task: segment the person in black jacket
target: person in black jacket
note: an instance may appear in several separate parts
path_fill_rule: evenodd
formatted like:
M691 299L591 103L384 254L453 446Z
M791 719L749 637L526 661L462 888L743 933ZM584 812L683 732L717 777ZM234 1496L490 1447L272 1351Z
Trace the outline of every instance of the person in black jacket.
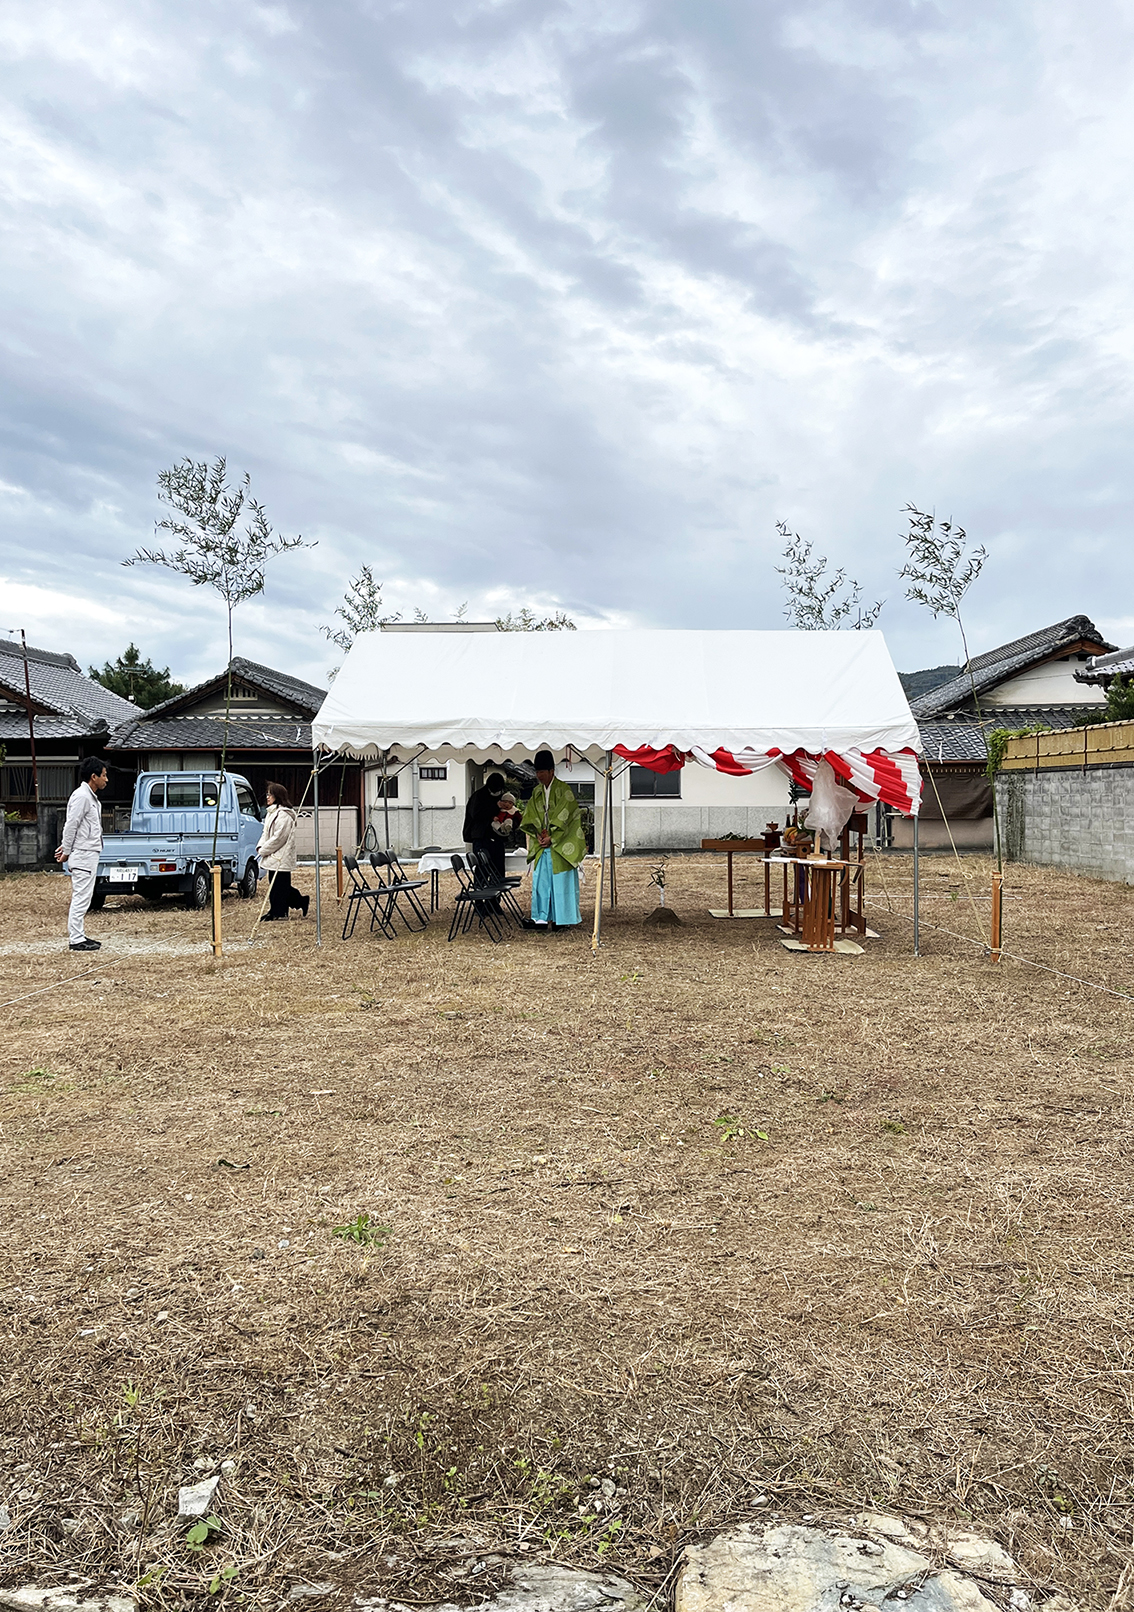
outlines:
M466 810L463 829L463 839L477 852L486 853L491 866L502 883L505 873L505 859L506 849L503 839L493 832L492 824L498 810L498 801L508 788L503 774L494 771L487 779L484 785L470 796Z

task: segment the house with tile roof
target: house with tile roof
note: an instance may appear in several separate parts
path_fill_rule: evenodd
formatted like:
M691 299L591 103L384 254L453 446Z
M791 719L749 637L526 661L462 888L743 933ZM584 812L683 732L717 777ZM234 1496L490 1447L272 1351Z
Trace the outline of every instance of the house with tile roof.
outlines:
M1105 690L1082 676L1099 656L1109 658L1113 649L1086 615L1075 615L973 658L955 676L910 701L924 747L924 787L919 837L922 848L950 847L946 820L957 848L990 849L993 844L992 793L986 777L987 735L995 729L1070 728L1105 703ZM894 844L910 843L912 830L908 822L894 824Z
M309 785L312 759L311 722L326 696L326 691L268 666L237 656L231 662L232 680L226 767L248 779L261 802L269 780L284 784L297 807L307 794L306 807L311 805ZM132 717L115 728L108 743L108 754L120 766L136 772L209 770L219 766L224 740L227 667L205 681L143 712L130 707ZM358 810L361 804L361 767L356 761L321 770L320 794L324 810L339 821L341 843L352 851L357 839ZM300 833L301 855L306 842ZM327 843L336 843L333 831Z
M1085 685L1094 685L1106 691L1114 679L1119 678L1128 681L1134 678L1134 645L1104 655L1092 656L1087 662L1085 667L1075 673L1076 681Z
M6 752L0 771L0 800L5 816L29 826L19 836L21 862L41 860L54 849L57 817L77 783L79 761L89 754L105 755L109 733L137 712L134 706L86 675L73 656L29 646L9 640L0 640L0 743ZM5 850L5 860L17 860ZM33 745L36 765L33 778ZM38 834L30 827L38 823Z

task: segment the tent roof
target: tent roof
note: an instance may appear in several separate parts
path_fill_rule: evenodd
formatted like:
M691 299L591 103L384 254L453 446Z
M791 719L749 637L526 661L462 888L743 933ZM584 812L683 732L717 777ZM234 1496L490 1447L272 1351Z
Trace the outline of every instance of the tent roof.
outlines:
M424 748L430 754L449 749L473 760L527 754L544 745L558 752L569 745L596 757L615 746L742 751L921 750L918 730L882 634L877 631L634 630L545 633L366 634L356 639L312 726L313 742L326 750L366 757L387 749Z

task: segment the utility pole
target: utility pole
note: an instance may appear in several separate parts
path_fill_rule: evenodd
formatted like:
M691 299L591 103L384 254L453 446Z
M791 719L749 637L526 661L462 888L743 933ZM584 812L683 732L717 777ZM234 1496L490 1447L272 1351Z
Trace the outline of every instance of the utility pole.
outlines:
M30 685L30 679L25 630L21 628L20 634L23 651L26 699L33 780L33 794L38 820L38 775L34 728L34 717Z

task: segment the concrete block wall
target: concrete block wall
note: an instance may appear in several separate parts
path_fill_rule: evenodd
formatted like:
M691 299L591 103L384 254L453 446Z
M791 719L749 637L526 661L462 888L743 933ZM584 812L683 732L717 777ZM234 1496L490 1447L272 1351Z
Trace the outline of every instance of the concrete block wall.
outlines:
M1079 769L1000 772L997 782L1002 837L1006 859L1058 867L1105 880L1134 884L1134 766L1114 766Z
M66 813L65 807L40 805L36 822L2 823L2 847L3 863L6 868L28 868L54 866L54 853L61 836Z

